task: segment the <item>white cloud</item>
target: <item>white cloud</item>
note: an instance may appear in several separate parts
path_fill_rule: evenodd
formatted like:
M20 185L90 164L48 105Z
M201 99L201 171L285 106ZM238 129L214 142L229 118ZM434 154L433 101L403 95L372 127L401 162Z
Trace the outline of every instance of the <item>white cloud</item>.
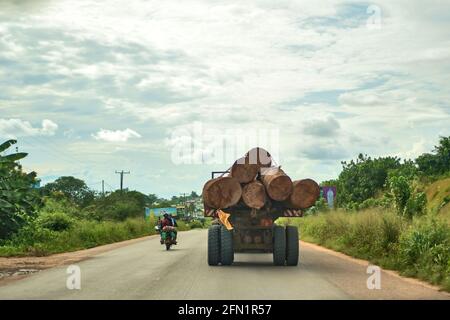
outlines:
M30 122L19 119L0 119L0 136L2 136L10 138L14 138L28 136L53 136L58 129L58 125L54 122L50 120L46 119L42 121L42 128L37 128L32 126Z
M117 130L115 131L102 129L95 134L92 135L94 139L109 142L127 142L129 139L134 138L141 138L142 136L134 130L128 128L124 130Z
M325 119L318 119L314 121L308 122L304 129L304 133L310 135L314 136L323 137L335 135L340 128L340 125L338 121L332 117L329 117Z
M110 151L125 149L143 153L142 158L175 175L161 189L177 185L179 173L170 167L170 146L164 144L174 128L197 121L213 129L274 127L279 129L282 164L303 177L330 177L340 170L339 159L356 156L360 151L375 156L393 154L413 156L425 150L437 140L437 136L449 134L450 112L449 102L450 64L450 4L443 1L377 0L381 10L381 28L373 31L366 28L366 2L338 0L310 1L267 0L235 1L187 0L182 2L130 0L125 5L122 0L77 2L61 0L41 3L36 10L0 11L0 84L0 106L3 118L29 119L33 124L47 118L54 119L66 133L61 149L77 152L79 148L103 165ZM14 130L23 134L49 134L56 130L49 122L36 129L30 124L2 121L0 135L12 134ZM197 175L186 188L199 184L204 177ZM125 144L97 144L95 140L129 143ZM128 128L135 130L101 130L97 128ZM127 159L125 154L120 160L120 165ZM145 166L143 159L135 165ZM71 128L78 139L72 139ZM153 140L138 139L142 135Z

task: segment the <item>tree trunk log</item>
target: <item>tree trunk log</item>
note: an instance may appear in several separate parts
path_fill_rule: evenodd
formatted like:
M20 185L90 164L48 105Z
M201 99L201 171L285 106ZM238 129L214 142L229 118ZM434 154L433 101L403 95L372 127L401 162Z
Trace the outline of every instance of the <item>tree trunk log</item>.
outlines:
M293 208L300 209L306 209L314 205L320 196L320 189L318 184L314 180L308 179L298 180L293 182L293 191L288 200L288 205Z
M272 162L271 155L265 149L257 147L258 148L254 148L247 152L245 156L237 160L233 165L231 169L231 176L237 179L242 184L248 183L254 181L261 167L270 167Z
M232 177L220 177L208 181L204 186L202 195L204 202L208 207L216 209L222 209L230 207L238 203L242 195L242 189L240 184L238 180Z
M238 183L248 183L254 180L256 177L258 173L260 167L256 164L251 164L247 161L245 157L238 159L233 165L231 169L231 176L235 178L240 182Z
M293 190L293 185L291 179L278 167L272 167L268 168L261 168L261 179L266 189L268 196L272 199L276 201L283 201L289 198Z
M257 181L253 181L243 187L242 196L242 198L244 202L247 206L251 208L260 209L265 205L266 201L266 194L264 185L261 182Z

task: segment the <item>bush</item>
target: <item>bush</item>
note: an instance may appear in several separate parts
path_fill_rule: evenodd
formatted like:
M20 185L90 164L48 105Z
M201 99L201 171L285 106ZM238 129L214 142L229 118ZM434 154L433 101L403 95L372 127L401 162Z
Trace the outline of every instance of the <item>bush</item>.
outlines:
M400 250L402 261L405 267L409 269L418 265L427 265L432 264L441 268L444 270L448 267L448 263L450 260L450 229L448 225L435 219L429 218L426 221L420 220L415 223L401 238L400 243Z
M199 228L203 228L203 223L201 221L197 220L193 220L189 225L191 229Z
M391 194L392 194L394 202L394 206L398 214L401 215L403 214L408 201L411 195L411 189L409 185L408 180L402 176L392 176L388 182Z
M392 199L386 196L381 197L383 198L373 199L375 198L370 198L364 201L360 204L355 206L357 210L361 210L373 208L382 208L387 209L391 207L391 205Z
M77 205L62 194L54 194L51 196L44 198L44 207L40 210L40 214L47 213L54 213L61 212L67 215L72 218L81 218L83 217Z
M422 215L426 213L427 203L426 193L420 192L419 193L413 194L407 201L406 205L404 209L404 215L408 217L408 218L412 218L415 215Z
M119 202L114 205L115 206L111 206L106 209L105 216L111 219L116 220L123 221L128 218L131 217L135 217L139 215L142 215L143 208L139 207L134 203L121 202Z
M37 222L38 226L54 231L63 231L69 229L75 221L66 214L62 212L48 212L42 214L38 217Z
M315 202L314 206L306 210L305 215L309 215L318 213L319 212L325 212L329 210L328 204L327 204L326 200L322 197L321 197Z
M421 192L414 192L408 181L405 177L401 176L391 176L388 182L395 209L399 215L403 215L409 218L411 218L416 215L423 215L426 211L427 203L427 199L425 193Z
M112 220L123 221L129 218L135 218L144 216L145 199L145 195L135 191L116 191L105 197L101 197L96 199L93 204L83 209L83 216L89 219L102 220Z

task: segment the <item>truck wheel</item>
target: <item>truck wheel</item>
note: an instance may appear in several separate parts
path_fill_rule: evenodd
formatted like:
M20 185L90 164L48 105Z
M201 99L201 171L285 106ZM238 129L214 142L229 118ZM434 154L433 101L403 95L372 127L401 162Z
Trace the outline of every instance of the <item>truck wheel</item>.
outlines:
M273 231L273 263L278 266L285 265L286 257L286 232L284 227L282 226L274 226Z
M234 259L233 236L233 232L229 230L225 229L227 228L223 226L221 228L221 264L224 265L230 265L233 263Z
M211 266L215 266L219 264L220 262L220 226L218 225L213 225L208 228L208 264Z
M288 266L296 266L298 265L299 253L299 239L298 228L294 226L287 226L286 229L286 261Z

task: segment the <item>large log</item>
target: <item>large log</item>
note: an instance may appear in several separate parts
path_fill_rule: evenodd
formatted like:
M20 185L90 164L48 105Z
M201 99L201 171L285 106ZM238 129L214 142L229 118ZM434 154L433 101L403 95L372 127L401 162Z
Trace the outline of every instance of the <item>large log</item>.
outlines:
M238 183L248 183L254 180L256 177L258 173L260 167L256 164L251 164L247 161L245 157L239 159L235 162L231 168L231 176L235 178L240 182Z
M272 162L271 156L266 150L262 148L256 147L247 152L244 157L241 158L236 161L231 168L231 176L236 178L242 184L249 183L255 179L261 167L270 167Z
M265 205L266 201L266 194L264 185L259 181L256 180L251 182L243 187L242 195L242 199L247 206L251 208L260 209Z
M293 181L293 191L288 200L288 205L293 208L298 209L306 209L314 205L317 200L320 196L320 189L318 184L314 180L310 179L305 179L301 180Z
M238 180L232 177L220 177L208 181L204 186L202 195L204 202L208 207L216 209L222 209L230 207L238 203L242 195L242 189L240 184Z
M265 187L267 193L270 198L276 201L283 201L289 198L293 190L293 186L292 181L279 167L271 167L269 168L261 168L261 180Z

